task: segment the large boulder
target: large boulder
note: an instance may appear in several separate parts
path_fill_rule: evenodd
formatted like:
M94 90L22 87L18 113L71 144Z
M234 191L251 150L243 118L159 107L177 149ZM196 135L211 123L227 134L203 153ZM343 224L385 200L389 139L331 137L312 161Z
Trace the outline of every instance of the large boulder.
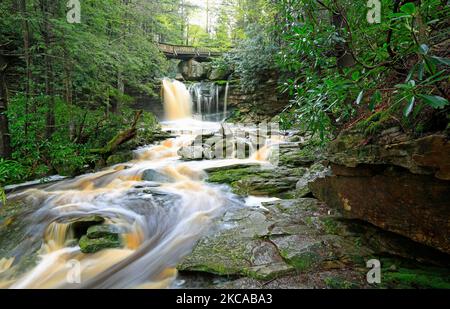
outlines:
M185 80L192 81L196 81L204 79L207 77L208 70L209 68L205 64L198 62L193 59L189 60L180 62L178 67L179 69L180 74L181 73Z
M88 238L88 236L84 236L80 239L79 244L82 253L95 253L102 250L106 249L117 248L121 247L122 245L119 239L118 238L110 237L104 237L92 239Z
M450 227L449 223L450 213L449 201L450 191L450 144L444 135L432 135L416 139L408 139L396 130L384 131L376 142L368 143L364 135L357 132L344 132L331 145L329 158L331 162L333 175L318 179L309 185L314 195L329 205L342 211L345 217L364 220L383 229L403 235L413 240L450 254Z
M212 151L202 146L184 146L178 150L178 155L181 156L182 160L189 161L208 159L212 159L213 157Z
M87 233L80 238L79 243L80 248L82 253L95 253L103 249L116 248L122 247L122 243L120 239L119 230L116 226L110 225L95 225L88 228Z

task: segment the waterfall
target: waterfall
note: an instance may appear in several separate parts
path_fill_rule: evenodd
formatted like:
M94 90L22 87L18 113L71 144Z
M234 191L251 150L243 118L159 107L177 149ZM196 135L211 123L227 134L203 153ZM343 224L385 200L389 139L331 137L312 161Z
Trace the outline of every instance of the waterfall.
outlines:
M212 82L206 82L204 81L192 84L187 89L185 85L178 81L174 81L164 78L162 91L164 102L165 112L167 120L175 120L179 119L192 118L193 114L201 120L216 121L222 121L227 115L229 87L229 82L227 82L224 92L224 87Z
M219 86L217 85L215 85L216 102L216 112L218 115L219 111Z
M227 81L225 89L224 102L224 114L223 116L225 120L227 116L228 95L229 93L229 88L230 84L229 81Z
M195 115L203 120L218 121L222 120L221 115L222 111L221 92L223 90L221 86L213 82L202 81L202 82L195 83L189 86L189 92L193 100L196 104L194 111Z
M184 84L178 81L174 80L164 79L162 83L165 114L167 120L176 120L181 119L188 118L192 117L192 103L191 96L189 92Z

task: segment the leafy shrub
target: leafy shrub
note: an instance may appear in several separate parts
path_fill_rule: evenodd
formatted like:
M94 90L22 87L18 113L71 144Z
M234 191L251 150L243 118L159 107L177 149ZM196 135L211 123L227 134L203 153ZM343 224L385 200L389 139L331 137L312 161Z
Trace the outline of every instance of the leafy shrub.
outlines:
M14 183L20 181L24 178L27 178L28 174L26 167L25 167L18 162L17 161L1 159L0 157L0 187L2 187L2 185L6 185Z
M8 112L13 150L12 161L0 161L0 183L10 184L36 178L41 178L54 173L69 176L77 175L84 170L86 166L92 166L98 159L96 155L91 154L89 150L103 147L120 131L128 129L134 118L135 111L125 107L121 108L123 113L107 115L103 112L98 110L86 110L86 107L80 107L68 104L57 98L55 104L56 130L49 140L45 135L45 118L39 115L45 115L48 98L44 96L37 96L28 103L35 106L36 112L25 117L23 111L25 107L25 97L20 93L11 98L10 108ZM151 139L155 131L159 130L159 125L155 116L150 113L144 113L140 121L138 139L128 147L134 147L138 144L144 144ZM24 128L27 121L28 129L26 134Z
M277 30L282 39L281 50L277 59L280 69L288 73L282 89L294 97L291 104L286 110L282 118L284 126L302 126L324 138L330 130L340 127L361 112L376 113L381 109L385 110L382 119L401 118L402 111L405 118L411 117L415 119L425 107L444 108L449 104L445 96L445 86L440 87L440 83L448 80L448 65L450 60L432 53L433 47L446 40L444 32L437 31L441 27L449 27L445 19L450 8L435 0L426 0L416 4L409 2L395 8L393 1L382 0L382 18L380 24L368 24L366 18L366 1L331 1L295 0L293 1L280 1L277 5L277 9L284 22L278 25ZM354 63L343 65L339 61L339 48L350 54ZM403 127L412 128L420 123L403 118ZM373 133L382 126L378 123L371 123L366 132ZM333 14L342 16L342 25L331 22ZM408 77L403 72L411 67ZM405 80L402 84L399 79ZM390 35L379 35L385 33Z
M269 31L262 25L255 24L248 27L246 31L246 38L239 43L234 52L230 53L226 56L226 60L234 70L237 75L241 78L241 85L244 90L252 91L260 83L266 78L268 72L278 69L277 68L275 60L275 56L278 52L278 46L274 43Z

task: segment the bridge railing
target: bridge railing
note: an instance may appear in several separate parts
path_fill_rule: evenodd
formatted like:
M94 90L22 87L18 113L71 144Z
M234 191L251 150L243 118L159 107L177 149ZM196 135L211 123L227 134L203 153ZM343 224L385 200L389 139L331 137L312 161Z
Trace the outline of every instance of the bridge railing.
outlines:
M165 53L167 54L171 54L175 56L179 55L208 56L220 55L221 53L219 51L204 47L182 46L178 45L174 45L162 43L159 43L159 49Z

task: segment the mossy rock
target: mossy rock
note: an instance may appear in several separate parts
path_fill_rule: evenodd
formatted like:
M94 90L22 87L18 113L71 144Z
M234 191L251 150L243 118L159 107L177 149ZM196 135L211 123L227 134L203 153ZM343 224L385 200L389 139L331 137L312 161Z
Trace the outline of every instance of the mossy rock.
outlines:
M319 237L314 236L310 237L302 235L291 235L293 236L276 237L271 239L272 241L277 247L282 257L291 265L300 271L307 271L321 264L324 260L327 249Z
M332 289L352 289L359 288L359 284L355 282L352 282L338 276L332 276L324 279L324 283L325 283L327 288Z
M86 236L90 239L95 239L107 237L110 237L114 239L118 239L119 231L119 230L116 226L110 225L96 225L88 228Z
M209 173L208 182L217 183L223 183L230 184L234 193L241 195L273 196L278 197L288 198L288 192L293 191L299 178L306 172L306 168L299 168L289 169L285 168L267 169L259 167L249 167L247 168L243 168L220 170Z
M70 223L70 227L72 230L76 239L78 239L85 235L90 227L104 223L105 219L103 217L96 215L93 215L89 216L71 219L69 222Z
M293 271L293 267L284 262L277 249L271 242L262 239L270 233L269 229L272 222L267 219L264 214L259 211L248 208L231 210L225 214L223 218L217 220L212 234L201 239L191 254L187 256L177 268L181 271L190 272L204 272L221 276L244 276L258 279L269 280L286 274ZM234 226L228 229L227 226Z
M99 238L94 239L90 239L87 235L83 236L82 236L79 242L79 245L82 253L95 253L104 249L118 248L122 247L122 244L118 236L119 235L111 235Z

